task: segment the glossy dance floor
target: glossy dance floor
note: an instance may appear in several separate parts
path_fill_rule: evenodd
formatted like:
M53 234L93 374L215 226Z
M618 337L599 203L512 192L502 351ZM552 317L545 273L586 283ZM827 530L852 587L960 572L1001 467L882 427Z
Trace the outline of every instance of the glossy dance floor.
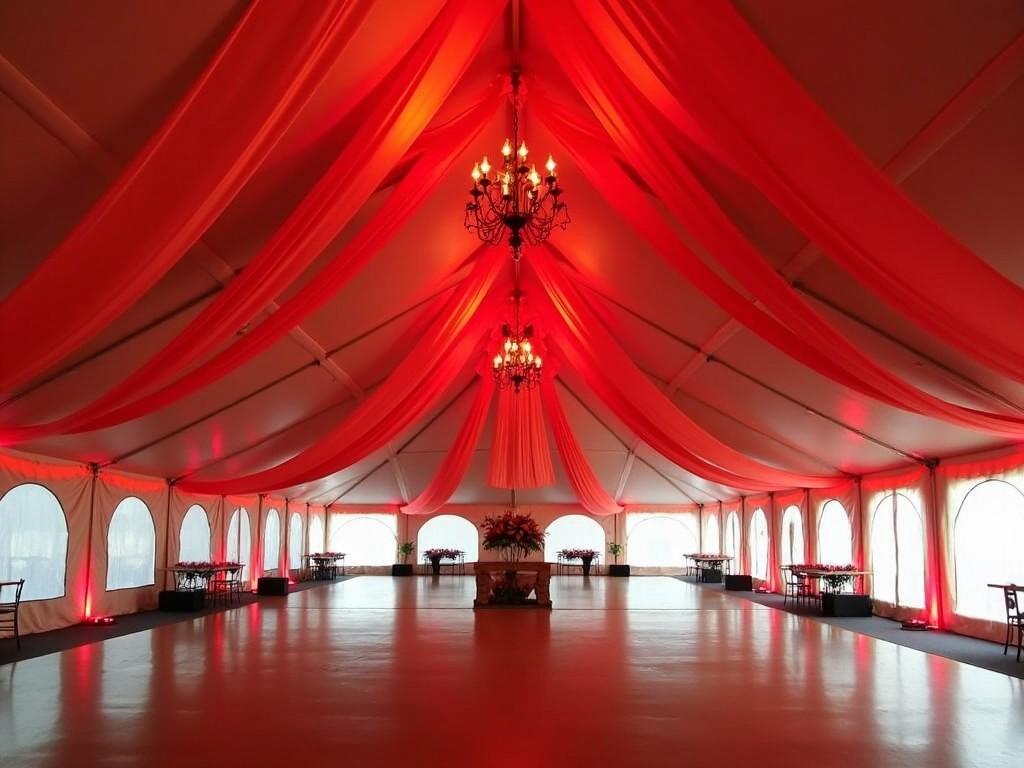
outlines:
M1020 680L891 644L666 578L556 578L553 611L471 610L471 578L363 577L222 613L0 667L0 766L479 766L483 768L550 766L914 766L1024 766L1024 684Z

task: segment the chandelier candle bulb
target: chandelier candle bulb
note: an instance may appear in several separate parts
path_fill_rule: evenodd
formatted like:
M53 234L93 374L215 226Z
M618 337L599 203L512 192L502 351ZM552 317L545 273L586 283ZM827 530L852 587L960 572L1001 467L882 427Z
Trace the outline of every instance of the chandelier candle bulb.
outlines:
M488 160L486 154L482 160L479 166L482 173L485 177L490 172L491 166Z
M509 139L507 137L501 151L503 156L507 159L511 157L512 151L512 145Z

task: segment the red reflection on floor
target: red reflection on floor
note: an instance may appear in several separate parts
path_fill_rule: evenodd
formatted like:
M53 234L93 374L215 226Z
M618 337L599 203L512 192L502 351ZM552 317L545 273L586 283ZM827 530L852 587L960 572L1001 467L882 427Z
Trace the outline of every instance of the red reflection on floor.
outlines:
M404 579L365 577L0 668L0 762L4 766L148 766L324 764L354 766L650 766L700 764L891 766L1019 765L1019 735L1024 729L1024 682L928 655L667 578L556 578L552 591L555 610L471 610L473 579L447 576Z

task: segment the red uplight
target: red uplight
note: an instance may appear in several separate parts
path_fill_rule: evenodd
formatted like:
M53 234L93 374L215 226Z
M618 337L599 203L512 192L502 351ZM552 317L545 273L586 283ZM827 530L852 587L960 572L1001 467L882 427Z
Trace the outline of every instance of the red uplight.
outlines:
M109 626L116 623L116 618L109 616L95 616L87 618L85 623L94 626Z

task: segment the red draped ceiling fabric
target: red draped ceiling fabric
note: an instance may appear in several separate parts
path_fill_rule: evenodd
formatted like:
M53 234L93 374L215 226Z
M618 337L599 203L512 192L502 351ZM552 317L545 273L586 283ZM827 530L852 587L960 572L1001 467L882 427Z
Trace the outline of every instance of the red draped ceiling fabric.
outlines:
M574 0L575 10L567 4L545 5L545 31L553 42L572 34L573 46L559 46L559 60L587 102L620 146L628 145L630 128L620 120L629 113L631 121L650 111L642 135L632 137L652 148L652 128L677 139L657 160L681 174L681 155L694 145L746 178L830 257L886 303L939 338L1003 374L1024 381L1024 336L1010 332L1024 316L1024 290L989 266L932 220L858 150L799 86L729 3L688 0L665 4L647 0ZM642 163L645 175L658 164ZM681 199L680 203L696 207L698 201Z
M261 492L286 488L326 476L354 464L382 447L423 417L444 393L474 355L481 351L480 343L497 319L497 306L489 304L482 306L507 258L501 249L490 249L476 262L471 273L458 287L415 347L384 382L351 413L315 443L292 458L266 470L235 479L185 480L178 485L182 490L225 494Z
M504 389L499 393L497 414L491 448L488 482L492 487L513 489L518 488L535 488L554 484L554 473L539 394L536 389L522 390L518 393L510 389Z
M653 127L630 129L642 121L649 121L643 110L615 111L603 124L611 127L629 160L648 170L644 177L669 209L740 284L761 300L771 313L762 310L711 270L685 243L631 177L615 161L608 137L596 123L539 94L534 98L546 123L574 156L588 180L641 236L691 283L756 334L800 362L831 379L889 405L973 429L1016 438L1024 437L1024 419L1018 416L988 412L944 401L897 377L852 344L806 301L744 237L685 164L664 157L673 153L670 141Z
M532 251L530 263L554 309L547 330L564 358L605 405L634 433L662 455L688 471L714 482L740 489L771 490L798 487L828 487L838 482L836 477L810 475L778 469L749 458L713 437L690 419L642 373L606 330L556 263L548 250L542 247Z
M0 370L0 393L11 393L86 342L137 301L184 255L232 200L270 152L331 67L346 50L370 5L369 0L325 0L315 3L283 3L255 0L195 84L161 127L98 202L53 253L0 304L0 327L5 359L18 361Z
M496 83L477 98L470 108L444 124L423 133L417 144L419 157L388 196L388 202L317 275L267 319L205 363L169 385L117 408L117 403L135 394L156 379L184 369L214 344L232 336L247 316L233 311L232 307L248 307L243 312L253 312L295 278L296 269L278 277L274 288L267 290L270 278L266 277L259 290L250 290L252 280L236 280L176 338L148 362L106 394L70 415L49 423L0 429L0 445L35 439L51 434L101 429L139 417L166 406L214 382L262 352L323 305L345 285L384 246L438 186L458 156L487 123L500 102L500 83ZM264 258L262 265L250 264L243 275L253 269L262 274L280 265ZM304 262L315 255L318 243L306 248Z
M483 370L478 377L477 391L469 412L452 446L438 471L429 484L415 499L400 509L403 513L411 515L426 515L435 512L448 502L463 479L469 466L480 439L492 401L495 383L490 371Z
M574 434L560 402L553 380L551 368L541 381L540 391L562 464L574 492L582 507L589 513L596 516L612 515L622 511L622 508L603 487L598 480Z

